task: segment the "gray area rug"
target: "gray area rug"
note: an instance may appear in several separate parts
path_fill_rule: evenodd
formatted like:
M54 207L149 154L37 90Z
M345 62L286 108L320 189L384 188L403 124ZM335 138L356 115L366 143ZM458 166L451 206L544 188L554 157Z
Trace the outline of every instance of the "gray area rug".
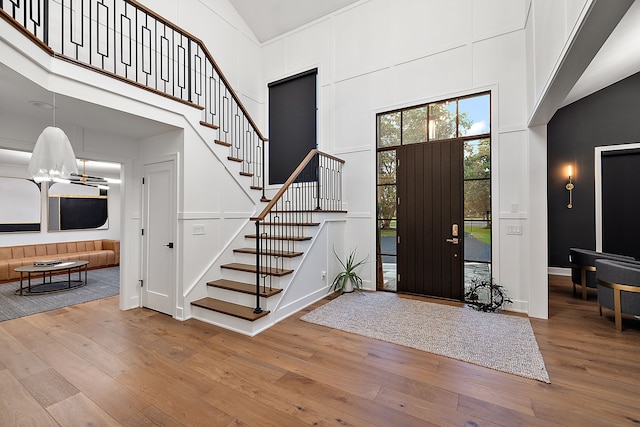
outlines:
M85 286L66 291L36 295L14 295L15 290L19 289L19 282L0 284L0 321L8 320L42 312L112 296L119 294L119 266L87 271L87 282ZM54 276L53 280L62 280L66 275ZM40 276L31 283L41 283ZM72 277L77 277L77 273L73 273Z
M393 293L375 292L345 294L301 317L305 321L453 358L497 370L544 382L551 383L528 318L479 312L469 308L462 308L402 298Z

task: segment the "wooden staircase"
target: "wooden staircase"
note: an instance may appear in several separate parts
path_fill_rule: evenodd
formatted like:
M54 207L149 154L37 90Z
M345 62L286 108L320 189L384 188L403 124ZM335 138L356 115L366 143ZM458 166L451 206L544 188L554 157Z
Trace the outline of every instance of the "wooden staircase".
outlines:
M336 178L327 178L325 173L323 184L331 185L332 194L328 195L317 178L320 168L330 169L334 172L341 169L343 161L316 150L311 151L271 200L265 196L263 170L254 163L258 157L254 152L249 152L249 160L242 159L246 152L221 139L213 139L212 150L216 146L231 151L226 157L229 170L250 180L249 188L261 192L260 202L266 203L262 212L249 219L243 232L236 237L237 247L222 254L223 259L233 258L233 262L214 265L214 269L220 268L220 278L207 282L205 297L201 289L190 303L193 316L207 322L250 335L254 335L277 321L282 312L291 309L291 301L286 300L290 294L284 291L293 280L295 268L302 267L305 250L313 248L312 240L319 232L309 232L315 228L320 229L321 222L316 222L318 213L343 212L334 208L341 206L341 200L335 196L341 193L341 182ZM295 305L309 297L296 295ZM291 196L290 190L297 191L296 199L304 200L302 204ZM318 291L324 292L324 285L310 294L315 298ZM298 177L303 177L301 187L294 181ZM312 159L322 158L330 159L311 163ZM280 310L273 316L269 317L273 310ZM311 176L304 176L309 170L313 171ZM254 243L248 244L240 241L243 239ZM256 293L256 282L261 285ZM202 124L210 129L214 126ZM299 196L301 190L305 197Z
M267 308L272 306L268 300L282 293L283 288L279 287L260 286L261 307L268 307L259 313L254 312L256 288L255 282L257 271L255 263L246 262L247 258L255 258L257 248L253 247L242 247L233 249L234 258L239 258L245 262L232 262L220 266L223 276L241 276L241 281L224 278L208 282L209 294L213 295L191 302L192 306L197 307L252 322L267 316L271 311ZM305 252L296 250L268 250L261 253L274 258L292 259L301 257ZM294 272L294 268L260 267L260 276L270 276L278 278L290 275ZM286 237L286 230L282 230L282 234L263 237L269 239L290 241L293 243L310 241L312 236L296 237ZM298 223L292 222L280 225L284 227L318 227L319 223L312 222ZM244 238L255 242L256 234L246 234ZM253 226L252 221L247 226ZM216 290L225 290L221 292Z

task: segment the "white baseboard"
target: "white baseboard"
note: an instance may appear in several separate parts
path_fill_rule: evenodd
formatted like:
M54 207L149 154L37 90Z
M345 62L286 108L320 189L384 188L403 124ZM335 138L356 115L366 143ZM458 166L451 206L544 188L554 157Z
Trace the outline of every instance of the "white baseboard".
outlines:
M554 275L567 276L571 276L571 270L570 268L550 267L548 269L548 274Z

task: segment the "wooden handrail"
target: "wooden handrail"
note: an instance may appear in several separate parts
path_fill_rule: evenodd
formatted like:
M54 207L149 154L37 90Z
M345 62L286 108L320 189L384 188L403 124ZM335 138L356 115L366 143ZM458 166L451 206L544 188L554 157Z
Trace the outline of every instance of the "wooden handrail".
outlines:
M26 37L30 39L35 44L49 55L54 56L54 50L46 44L36 36L19 23L10 15L3 9L0 9L0 17L15 28Z
M198 38L179 27L135 0L124 0L127 2L138 8L155 19L170 27L177 32L180 33L193 41L199 45L205 55L211 63L232 96L260 139L263 141L269 140L264 136L262 134L238 96L216 62L204 43Z
M316 149L312 149L293 172L277 193L258 216L250 218L251 221L262 221L289 188L293 184L300 174L306 167L316 154L324 156L344 164L345 161L336 157L320 151Z

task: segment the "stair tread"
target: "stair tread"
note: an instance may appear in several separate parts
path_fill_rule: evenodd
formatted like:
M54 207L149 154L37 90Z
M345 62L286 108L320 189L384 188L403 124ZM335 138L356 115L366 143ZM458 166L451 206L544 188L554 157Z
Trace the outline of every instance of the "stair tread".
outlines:
M252 284L224 279L219 279L214 281L208 282L207 285L214 287L238 292L255 295L256 285ZM282 292L282 289L276 288L267 289L263 287L260 287L260 295L267 298Z
M314 209L286 210L275 210L275 209L270 212L273 213L344 213L348 213L348 211L346 210L341 210L319 209Z
M226 158L230 161L238 162L242 162L244 160L242 159L230 156L229 156Z
M307 236L300 236L298 237L290 236L268 235L264 238L271 240L281 240L302 241L311 240L312 238L313 237ZM246 238L256 239L256 234L249 234L244 236Z
M297 257L303 255L303 252L284 251L278 250L263 250L262 253L266 255L275 256L285 257L290 258ZM234 249L234 252L249 254L256 254L256 248L240 248Z
M241 171L239 174L242 176L253 177L254 175L253 173Z
M218 140L214 140L214 143L220 145L228 147L231 147L232 145L233 144L224 141Z
M262 186L258 186L252 185L250 188L254 190L262 190L263 188Z
M258 314L254 313L254 308L240 305L223 301L208 297L206 297L195 301L191 302L192 305L218 312L250 321L254 321L269 314L268 309Z
M211 128L211 129L215 129L215 130L219 129L219 126L209 123L205 121L200 121L200 125Z
M237 263L231 263L220 266L223 268L252 273L256 273L256 265ZM261 267L261 274L264 274L276 276L282 276L293 273L293 270L274 268L269 268Z

